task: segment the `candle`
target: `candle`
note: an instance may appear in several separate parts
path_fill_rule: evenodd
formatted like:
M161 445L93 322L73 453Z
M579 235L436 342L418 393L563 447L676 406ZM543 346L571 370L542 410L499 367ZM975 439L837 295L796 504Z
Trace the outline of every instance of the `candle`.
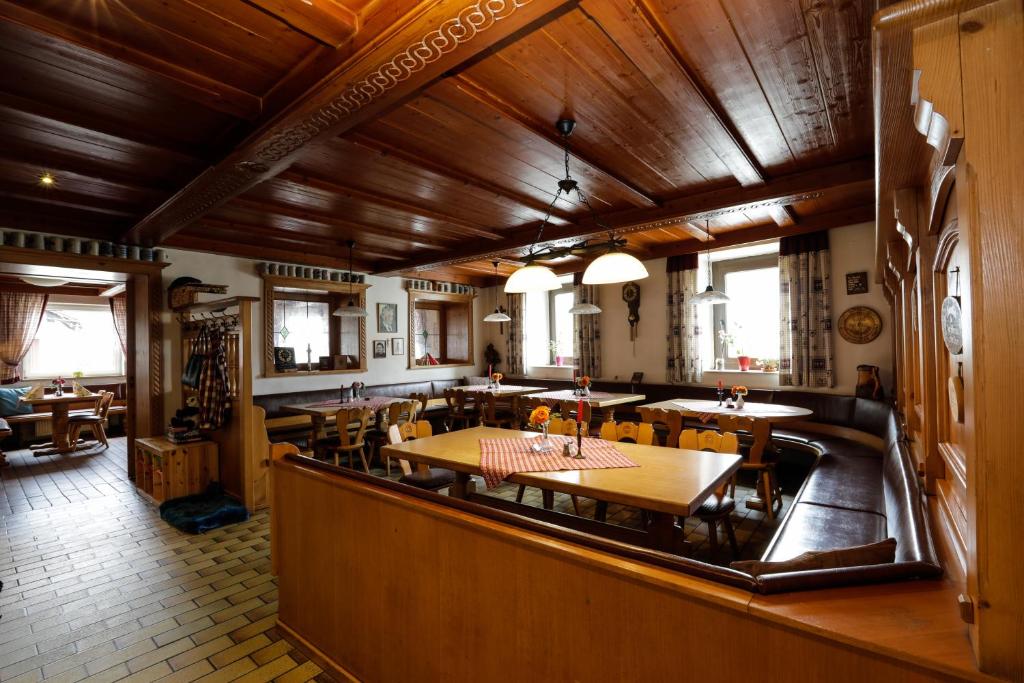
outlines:
M493 375L492 369L492 365L489 364L488 367L488 379L490 379Z
M575 365L572 370L572 379L574 386L576 382L576 372Z
M582 419L584 408L584 403L581 397L578 402L577 417L577 422L579 425L582 421Z
M720 392L723 388L723 382L720 378L717 383L717 387Z

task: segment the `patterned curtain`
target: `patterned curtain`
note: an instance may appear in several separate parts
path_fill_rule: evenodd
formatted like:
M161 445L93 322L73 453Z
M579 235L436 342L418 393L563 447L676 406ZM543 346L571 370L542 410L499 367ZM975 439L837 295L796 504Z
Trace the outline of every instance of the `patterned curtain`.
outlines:
M831 263L827 230L806 235L784 238L780 242L779 270L780 274L780 362L779 384L791 386L834 387L830 270Z
M600 314L592 315L574 315L574 333L573 358L574 366L580 375L586 375L596 378L601 376L601 355ZM598 290L596 286L582 284L582 274L577 272L574 276L574 303L583 303L598 304Z
M524 294L507 294L507 313L511 319L508 325L508 332L506 336L506 371L509 376L525 376L524 347Z
M667 298L668 326L666 380L670 383L699 383L702 379L702 365L700 355L701 328L699 322L697 306L691 303L691 299L698 293L698 262L696 254L669 257L667 264L668 285Z
M20 381L19 368L22 360L28 351L35 337L44 315L49 295L24 292L0 291L0 384L9 384Z
M127 354L127 321L126 296L113 296L109 301L115 329L121 346L124 353Z

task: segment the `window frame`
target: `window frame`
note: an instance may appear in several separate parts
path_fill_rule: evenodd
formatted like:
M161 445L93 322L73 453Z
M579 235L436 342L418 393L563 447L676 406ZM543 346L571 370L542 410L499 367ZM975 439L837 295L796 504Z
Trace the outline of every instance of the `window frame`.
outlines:
M408 370L435 369L445 367L465 367L474 365L474 300L477 294L461 294L414 290L409 289L408 294L408 311L407 342ZM441 358L438 358L438 365L420 365L416 363L416 346L414 337L415 323L415 313L418 307L440 311L440 340ZM466 327L465 334L467 342L466 359L448 359L449 338L452 334L449 328L451 312L458 308L463 309Z
M778 253L773 253L723 260L714 262L712 266L712 279L715 289L721 292L725 292L725 280L727 274L737 272L770 268L778 268L779 264ZM730 356L725 344L718 337L719 329L728 329L728 303L713 304L711 325L714 354L713 358L721 358L724 362L724 370L739 370L739 364L736 356Z
M276 371L273 352L275 332L274 317L274 303L279 300L303 301L308 300L327 301L329 305L345 303L350 294L361 307L366 308L366 290L371 286L364 283L354 283L312 280L281 276L263 275L263 307L264 341L263 377L276 377L302 375L353 374L367 371L366 318L358 319L359 367L333 370L323 370L309 368L283 372ZM341 319L332 317L329 332L330 354L340 353L341 331ZM296 350L296 365L301 368L308 364L300 362L300 353Z
M551 290L547 293L548 340L550 341L556 333L557 327L556 323L555 302L556 295L568 293L573 295L573 302L575 305L575 285L571 282L564 283L559 289ZM556 366L556 351L551 349L549 344L548 348L549 362L551 366ZM574 325L570 325L573 338L570 340L572 349L569 356L570 360L573 357L575 348Z
M47 311L64 307L83 309L88 308L94 308L101 311L105 311L107 315L111 317L111 326L114 324L109 303L107 299L93 303L89 303L81 301L62 301L51 296L46 307ZM79 377L83 379L114 377L127 377L128 359L117 339L116 328L114 332L115 340L115 351L120 351L121 362L119 372L115 367L115 371L110 373L84 374ZM23 381L36 381L54 379L51 374L38 374L30 372L27 362L31 351L21 361L21 372ZM70 379L73 373L69 372L65 376ZM35 337L32 344L36 343ZM38 329L36 334L38 338Z

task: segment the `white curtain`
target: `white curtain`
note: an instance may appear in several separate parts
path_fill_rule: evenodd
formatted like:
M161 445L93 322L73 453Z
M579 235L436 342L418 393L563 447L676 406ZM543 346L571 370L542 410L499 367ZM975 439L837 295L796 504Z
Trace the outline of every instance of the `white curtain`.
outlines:
M702 379L702 364L700 354L702 332L699 321L697 306L691 302L698 291L698 263L696 254L669 257L667 265L668 284L667 301L668 325L666 379L667 383L699 383Z
M780 242L779 270L780 278L780 361L779 384L786 386L834 387L830 269L831 263L827 230L806 235L784 238Z

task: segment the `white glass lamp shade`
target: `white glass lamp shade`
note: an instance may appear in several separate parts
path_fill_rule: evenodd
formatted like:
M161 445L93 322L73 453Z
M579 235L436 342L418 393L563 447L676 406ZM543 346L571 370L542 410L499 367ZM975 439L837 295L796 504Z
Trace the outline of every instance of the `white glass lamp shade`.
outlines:
M511 321L511 317L504 313L496 309L495 311L487 315L483 320L485 322L493 322L502 323Z
M588 266L583 275L582 283L586 285L599 285L634 281L648 277L648 271L641 261L632 255L617 251L613 251L599 257Z
M340 317L364 318L368 315L366 309L357 305L354 299L349 299L347 304L339 307L333 311L333 315Z
M696 304L712 304L727 303L731 299L723 292L716 291L710 283L704 291L696 295L691 299L691 303Z
M509 293L522 293L540 291L549 291L558 289L562 286L554 272L548 267L537 265L528 265L514 272L505 283L504 292Z
M575 315L590 315L599 314L603 311L599 307L591 303L577 303L568 310L568 313Z
M65 285L69 283L69 280L39 276L21 276L20 279L24 282L31 285L42 287L56 287Z

